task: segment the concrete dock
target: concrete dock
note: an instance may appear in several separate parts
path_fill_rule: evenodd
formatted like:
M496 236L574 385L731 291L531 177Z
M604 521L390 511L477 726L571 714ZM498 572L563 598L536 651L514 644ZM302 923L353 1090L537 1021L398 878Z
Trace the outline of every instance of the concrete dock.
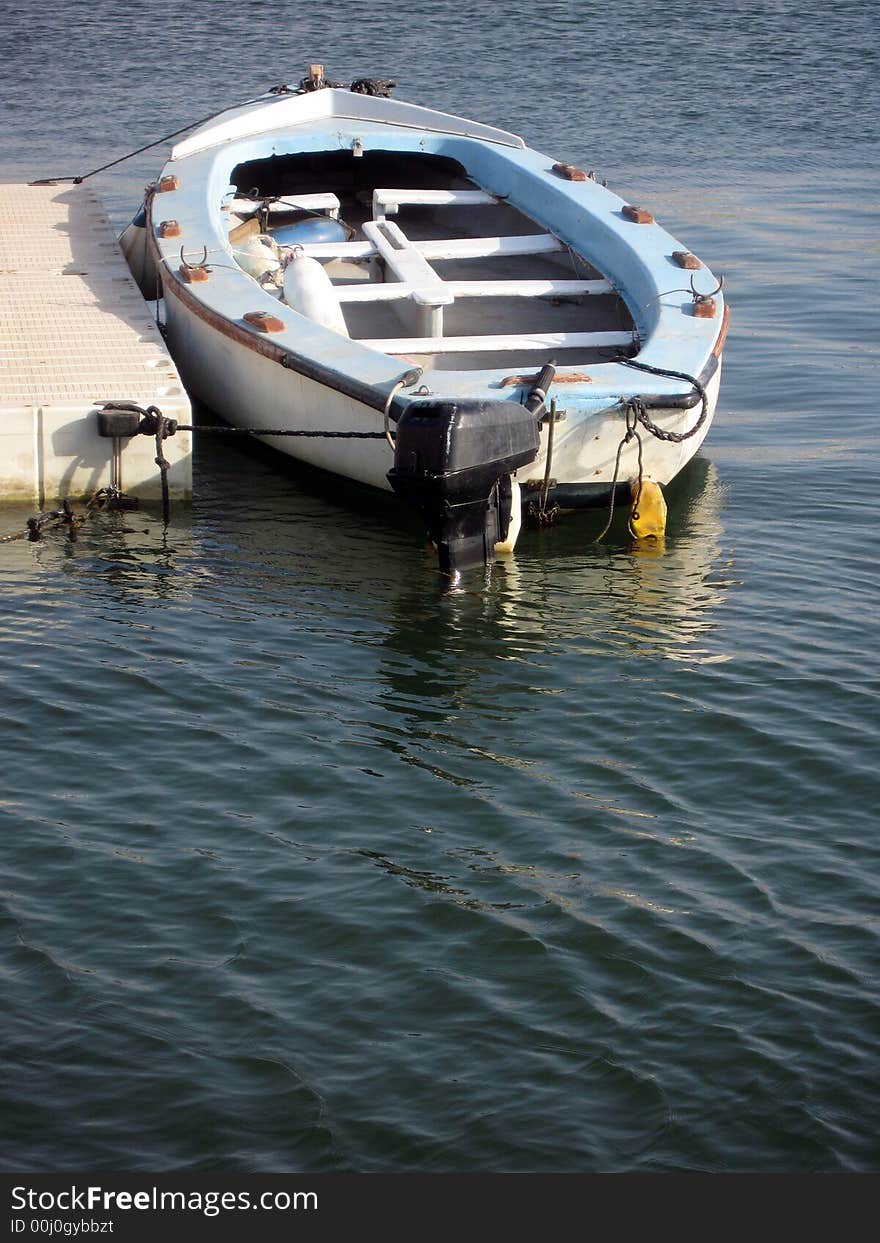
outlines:
M114 441L98 435L96 407L111 399L158 406L165 416L191 424L191 404L154 320L154 305L145 302L128 269L103 206L94 191L87 186L0 184L0 501L33 501L39 508L62 499L83 499L110 485ZM142 435L121 441L119 488L143 499L160 497L161 487L154 440ZM179 433L164 442L171 499L191 498L191 434Z

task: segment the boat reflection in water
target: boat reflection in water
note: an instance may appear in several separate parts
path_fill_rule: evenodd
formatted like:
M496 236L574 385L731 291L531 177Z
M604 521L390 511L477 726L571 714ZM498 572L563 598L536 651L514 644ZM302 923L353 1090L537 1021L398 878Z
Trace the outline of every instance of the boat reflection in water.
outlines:
M719 562L722 552L722 514L724 491L714 464L704 458L696 458L668 492L669 515L666 541L633 540L627 531L625 514L618 517L602 544L589 545L577 568L565 559L570 534L560 531L561 538L540 559L539 582L543 590L557 599L567 583L571 607L560 610L555 623L563 625L573 639L577 633L593 652L608 647L692 662L727 658L704 645L715 626L714 614L729 581ZM581 540L594 538L591 524L581 523L577 533Z
M327 490L327 475L297 466L279 471L276 456L221 447L203 455L194 509L176 507L167 529L149 506L133 514L102 515L85 525L74 543L59 531L35 545L23 540L4 546L4 569L22 590L33 576L73 569L85 597L165 602L206 617L230 612L261 622L257 632L280 653L295 634L298 653L313 635L322 644L335 638L352 643L369 666L383 652L380 678L412 680L424 695L438 676L437 694L468 683L492 660L525 660L547 656L634 654L695 662L725 659L709 642L729 577L721 559L724 488L713 463L695 457L668 491L669 518L665 543L635 542L628 532L626 506L621 506L606 537L595 543L608 515L600 510L567 515L549 529L525 531L514 554L463 576L456 588L437 572L433 550L418 551L421 532L417 519L401 524L401 508L389 497L361 488ZM25 525L10 510L8 530Z
M395 611L395 626L387 646L427 660L431 651L445 677L458 681L454 666L472 671L470 657L534 660L550 654L605 656L632 654L701 663L727 660L710 642L729 578L722 557L724 487L712 462L698 457L686 468L668 493L669 516L666 542L634 541L628 532L625 512L616 513L610 530L600 543L594 543L608 516L600 511L565 516L553 527L523 534L514 556L496 561L485 581L468 576L444 596L442 609L429 609L416 598L421 585L403 594Z

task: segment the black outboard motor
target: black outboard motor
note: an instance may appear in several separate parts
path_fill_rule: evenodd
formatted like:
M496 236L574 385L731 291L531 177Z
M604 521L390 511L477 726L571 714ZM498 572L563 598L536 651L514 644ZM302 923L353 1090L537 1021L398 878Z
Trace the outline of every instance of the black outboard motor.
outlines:
M507 535L511 512L511 473L535 459L539 445L539 413L548 382L545 378L540 399L524 406L514 401L421 400L410 403L397 423L394 467L387 474L394 491L423 514L430 537L438 549L441 570L450 573L486 563L493 557L494 545Z

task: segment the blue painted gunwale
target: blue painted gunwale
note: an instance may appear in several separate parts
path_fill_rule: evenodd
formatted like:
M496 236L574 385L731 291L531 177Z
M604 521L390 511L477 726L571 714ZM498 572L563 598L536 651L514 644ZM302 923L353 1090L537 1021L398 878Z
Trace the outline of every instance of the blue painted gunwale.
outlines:
M427 129L383 124L379 121L331 116L250 136L169 160L161 174L179 178L179 188L153 196L150 223L155 248L167 268L167 277L185 299L262 340L257 348L292 352L378 396L379 403L409 368L406 363L318 326L260 289L232 260L220 205L236 165L272 156L349 148L357 138L365 150L409 151L447 156L460 162L474 181L489 192L504 197L594 265L626 301L640 338L639 362L696 376L711 367L724 320L724 298L717 294L718 312L714 319L695 318L690 294L680 292L692 274L697 292L710 293L719 282L706 266L693 273L682 271L671 258L674 251L687 249L658 224L635 224L622 215L625 200L595 181L569 182L552 171L553 158L531 149ZM650 375L613 363L590 364L591 383L565 384L565 407L586 416L634 394L682 397L694 392L684 381ZM518 389L498 389L500 380L519 368L513 351L506 369L430 372L431 392L442 397L488 400L519 400ZM207 282L184 286L177 277L182 243L187 260L198 262L205 247L212 275ZM272 334L271 342L241 322L246 311L268 310L285 324L284 332ZM161 221L171 217L181 225L181 238L166 241L155 233ZM408 399L403 393L394 405L400 410Z

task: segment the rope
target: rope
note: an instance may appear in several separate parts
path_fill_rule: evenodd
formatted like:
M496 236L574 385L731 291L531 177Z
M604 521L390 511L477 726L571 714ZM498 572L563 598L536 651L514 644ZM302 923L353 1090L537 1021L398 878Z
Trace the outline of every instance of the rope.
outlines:
M548 496L551 471L556 414L555 399L551 401L548 419L547 453L544 478L541 491L540 508L541 517L546 518L546 504Z
M637 442L638 460L638 475L636 499L635 506L631 506L630 512L627 518L627 526L630 534L634 539L638 538L632 524L634 520L638 520L639 514L637 506L641 496L643 481L643 469L642 446L641 438L635 430L633 432Z
M170 517L170 506L168 480L167 476L170 465L163 452L162 443L168 433L166 429L167 420L160 410L156 406L151 406L147 408L147 414L153 414L155 418L155 438L156 452L155 463L159 467L160 475L163 522L167 527Z
M291 92L285 87L274 87L262 95L231 105L227 105L202 118L190 122L176 130L104 164L84 174L52 177L29 183L35 186L52 184L67 181L78 184L125 161L164 143L198 126L206 124L234 107L243 107L263 101L268 96ZM390 98L391 91L397 84L393 80L363 78L355 81L350 86L352 92ZM344 84L321 79L320 83L312 83L307 77L300 82L300 91L304 92L329 86L340 87Z
M113 401L104 403L100 409L138 415L139 421L135 429L124 431L124 435L146 435L155 437L156 455L154 461L159 468L163 522L167 527L170 517L170 505L168 475L170 464L163 452L163 441L178 431L225 435L243 435L263 437L296 437L357 440L388 440L393 450L394 442L390 433L389 413L392 402L397 393L410 382L405 378L396 383L389 394L384 407L385 432L368 432L290 429L254 429L212 425L184 424L165 416L157 406L142 407L135 402ZM99 489L86 504L86 516L75 514L68 501L64 500L60 509L40 513L28 519L24 530L0 537L0 545L26 538L32 541L40 540L44 530L66 525L70 540L76 539L76 532L88 516L100 510L130 510L138 507L138 500L127 496L114 487Z
M685 380L695 388L701 399L701 412L694 426L685 432L673 432L661 428L651 420L643 400L639 398L630 398L625 405L626 431L618 446L613 477L608 520L602 531L593 542L600 542L608 532L613 517L616 489L621 455L624 445L634 437L638 445L638 496L641 492L643 469L642 442L635 425L640 424L657 439L664 442L679 444L694 436L708 418L709 404L706 388L696 378L685 373L653 366L623 357L618 357L614 361L649 374ZM637 510L630 514L628 521L630 533L634 534L631 523L639 515Z
M87 519L102 511L130 511L139 508L139 499L123 494L117 487L101 487L86 503L84 514L75 512L66 498L62 503L62 507L56 510L42 512L28 519L23 530L0 537L0 545L24 539L34 542L42 540L44 531L66 528L70 541L77 540L77 532Z
M394 398L401 389L408 386L406 378L397 382L390 391L386 400L383 411L384 427L384 436L392 450L396 453L396 442L391 433L390 424L390 409Z
M72 176L58 176L29 183L35 186L53 184L57 182L69 181L74 184L78 184L131 158L170 140L191 129L207 123L229 110L229 107L241 107L260 102L261 95L237 105L228 105L200 119L192 121L178 129L84 174Z
M66 498L59 509L40 513L27 519L24 530L0 538L0 543L8 543L25 538L32 542L40 541L44 529L54 529L58 527L66 527L70 541L75 541L77 529L84 523L84 517L74 513Z
M592 542L599 543L604 538L611 526L614 513L616 490L621 456L624 446L633 438L637 439L638 449L638 472L639 490L641 490L642 476L642 443L636 427L637 416L633 402L628 402L625 408L626 430L624 435L618 445L612 482L608 519L603 529Z
M554 504L548 511L547 504L551 479L555 426L557 414L555 399L552 399L545 419L547 426L547 442L545 470L537 505L532 500L526 510L526 515L530 521L540 528L554 524L559 516L559 506Z
M364 78L351 82L350 90L354 93L358 93L377 97L390 98L393 90L397 85L396 81L388 79Z
M389 98L393 89L397 86L396 81L388 79L368 78L361 78L353 81L348 88L353 92L368 95ZM320 77L307 76L301 79L299 86L299 93L306 93L327 88L344 88L345 83L325 78L322 73Z

